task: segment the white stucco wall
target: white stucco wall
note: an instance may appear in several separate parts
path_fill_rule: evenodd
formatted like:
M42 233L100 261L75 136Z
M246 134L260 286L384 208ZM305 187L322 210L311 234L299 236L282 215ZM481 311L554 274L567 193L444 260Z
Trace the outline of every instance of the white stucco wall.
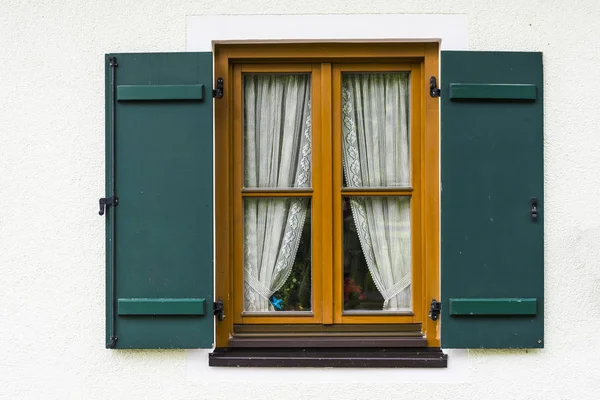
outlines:
M600 114L596 109L596 87L600 79L600 4L593 0L503 0L407 1L339 0L231 0L156 0L34 1L0 0L0 221L0 399L157 399L162 398L185 399L395 399L597 399L600 386L600 319L597 311L600 294ZM104 220L97 215L97 199L104 194L104 52L161 51L186 51L187 16L227 14L329 14L389 13L428 14L463 14L467 23L468 48L474 50L527 50L544 52L545 94L545 349L537 351L474 351L452 354L448 370L311 370L211 369L206 366L206 351L111 351L104 348Z

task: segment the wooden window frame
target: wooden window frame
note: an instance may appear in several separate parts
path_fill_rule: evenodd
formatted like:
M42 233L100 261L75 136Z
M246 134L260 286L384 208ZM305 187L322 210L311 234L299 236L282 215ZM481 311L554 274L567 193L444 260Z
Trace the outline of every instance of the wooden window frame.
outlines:
M215 271L216 287L215 298L224 300L225 319L216 323L216 347L227 347L235 324L262 322L251 317L241 318L235 315L241 303L232 296L242 283L241 278L234 279L236 271L234 265L241 255L234 242L234 233L242 221L234 221L234 209L240 207L239 196L235 196L235 160L241 155L241 146L233 146L235 129L241 129L241 121L233 115L240 115L240 97L237 102L232 94L241 95L241 82L238 69L242 63L246 70L261 71L261 64L280 64L283 71L299 64L325 76L318 98L313 97L313 125L321 128L322 142L313 144L314 152L339 153L341 148L339 116L334 114L340 107L332 107L340 97L339 90L332 90L334 80L339 78L339 62L346 68L353 63L372 63L373 70L389 70L389 64L407 64L413 67L411 81L417 74L418 85L411 85L411 102L420 108L419 117L411 120L411 131L419 130L420 136L418 143L411 143L411 152L419 151L421 159L418 167L412 166L411 177L416 177L422 186L419 192L426 194L416 201L412 213L419 213L421 221L419 236L414 238L421 250L418 255L413 255L413 266L417 256L423 268L412 269L416 273L422 270L419 304L413 304L413 312L422 324L421 329L429 347L440 347L439 324L426 317L431 299L439 299L439 250L440 246L439 231L439 100L429 96L429 76L439 76L439 43L257 43L253 44L219 44L215 46L215 77L223 77L225 81L224 97L215 101L215 198L216 248ZM356 315L336 316L342 304L334 301L334 295L341 298L342 282L340 277L341 237L334 232L334 224L340 224L340 216L333 215L334 223L312 231L335 240L334 246L322 246L319 237L312 238L321 263L328 262L337 267L319 276L313 272L313 279L332 287L331 291L323 290L320 300L334 305L335 309L325 307L321 310L313 301L313 314L318 314L319 323L326 325L340 323L369 324L412 323L416 319L409 315L383 315L375 321L373 317ZM341 184L341 165L332 164L334 170L322 173L334 177L334 185ZM297 317L276 317L267 317L274 323L293 322ZM335 205L330 204L315 212L331 212ZM329 193L323 194L340 203L342 197ZM319 157L313 157L314 170L320 168Z

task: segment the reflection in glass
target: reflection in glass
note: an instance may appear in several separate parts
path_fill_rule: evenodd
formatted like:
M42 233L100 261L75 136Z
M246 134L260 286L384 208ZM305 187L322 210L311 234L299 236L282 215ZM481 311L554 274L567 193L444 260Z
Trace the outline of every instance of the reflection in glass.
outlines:
M342 118L344 187L410 187L410 145L409 122L409 74L396 72L384 73L343 73L342 78Z
M311 83L310 74L284 74L262 73L260 74L244 74L243 80L244 188L278 188L311 187Z
M311 247L310 198L280 198L244 198L244 311L262 312L275 311L311 311Z
M343 254L344 288L344 310L367 310L406 311L411 309L411 246L410 197L343 197Z

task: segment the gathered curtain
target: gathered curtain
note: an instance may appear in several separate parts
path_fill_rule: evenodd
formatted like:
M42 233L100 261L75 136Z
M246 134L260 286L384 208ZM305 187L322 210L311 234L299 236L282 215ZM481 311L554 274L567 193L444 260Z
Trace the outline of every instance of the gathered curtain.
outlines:
M410 151L408 122L409 118L408 75L401 73L356 73L343 75L342 86L342 129L343 167L346 186L356 188L405 187L410 185ZM350 197L352 215L371 277L384 300L383 309L389 311L411 309L411 262L410 197L386 197L372 196L367 197Z
M285 75L271 74L244 75L243 91L244 107L244 187L249 188L288 188L311 187L311 127L310 76L302 74ZM244 311L274 311L269 299L286 281L291 273L310 203L308 199L296 197L283 198L245 198L244 206Z

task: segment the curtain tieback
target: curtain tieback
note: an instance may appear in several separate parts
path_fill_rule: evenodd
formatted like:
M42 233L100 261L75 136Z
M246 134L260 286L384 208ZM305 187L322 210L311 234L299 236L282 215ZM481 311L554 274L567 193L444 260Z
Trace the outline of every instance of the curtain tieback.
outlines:
M410 286L411 282L411 274L407 274L399 281L389 288L386 289L380 292L384 298L384 308L386 308L390 300L396 296Z
M265 286L254 276L246 272L245 281L251 289L266 299L269 300L269 299L273 293L270 289Z

